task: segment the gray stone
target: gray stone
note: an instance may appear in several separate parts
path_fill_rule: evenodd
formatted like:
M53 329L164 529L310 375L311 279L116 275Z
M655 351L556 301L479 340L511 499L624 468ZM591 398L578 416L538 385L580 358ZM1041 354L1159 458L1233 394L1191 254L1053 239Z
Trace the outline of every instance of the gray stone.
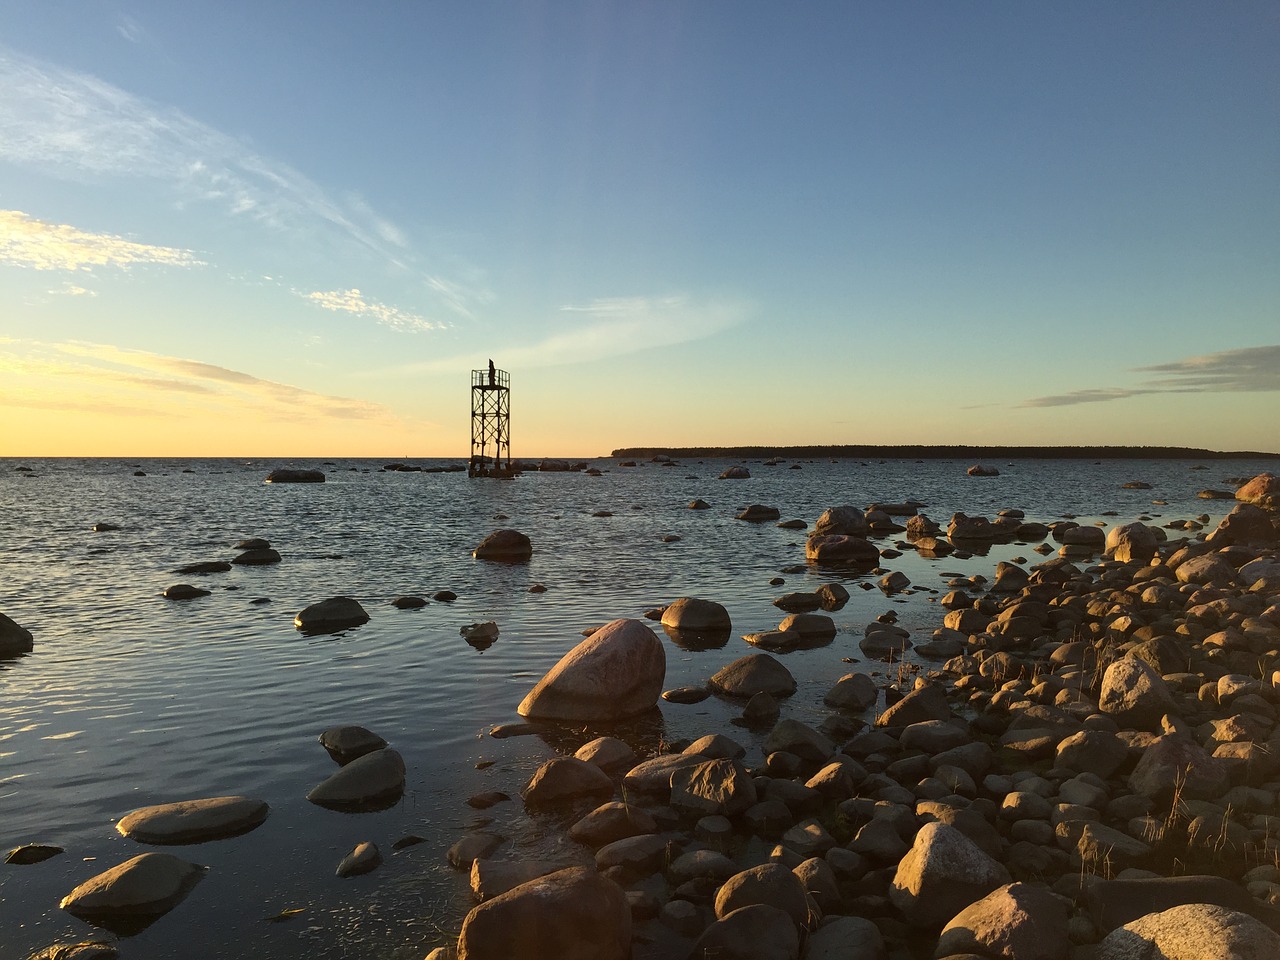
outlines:
M749 698L762 691L775 697L792 695L796 689L795 679L783 664L768 654L749 654L725 666L710 679L709 686L714 690L730 697Z
M402 756L394 749L386 748L365 754L341 768L307 794L307 799L315 804L333 809L348 810L389 805L402 796L405 782L405 768Z
M666 667L664 645L653 632L638 619L617 619L606 624L565 654L524 699L516 710L520 715L535 720L586 721L610 721L637 715L653 708L661 694Z
M960 831L943 823L933 822L924 825L917 833L912 847L899 864L889 892L890 899L910 924L931 927L941 926L965 908L1011 879L1007 870L985 853Z
M60 901L61 908L80 918L111 929L117 924L133 922L163 915L180 903L204 876L207 868L167 854L144 853L101 873L79 885Z
M148 806L131 812L117 822L117 832L138 842L157 844L188 844L241 835L254 829L267 819L269 807L265 801L239 796L225 796Z
M1236 960L1273 960L1280 955L1280 936L1250 915L1209 904L1195 903L1181 905L1137 919L1109 933L1098 946L1095 960Z
M521 794L528 805L548 804L592 796L610 796L615 788L610 777L595 765L573 757L556 757L544 763L535 773Z
M533 551L530 538L516 530L502 529L489 534L473 551L473 558L503 562L521 562L529 560Z
M672 773L670 803L675 809L700 816L717 815L732 817L742 813L757 802L755 785L745 767L735 760L715 759L705 761L695 766L679 768Z
M713 957L723 960L798 960L800 949L799 933L795 927L786 921L787 914L773 906L761 903L741 907L722 916L707 927L695 942L691 956L696 958Z
M348 725L330 728L322 733L319 738L320 743L335 761L344 765L361 756L383 748L388 744L383 738L360 726Z
M321 633L339 630L368 622L369 616L357 600L344 596L338 596L309 605L295 616L294 624L297 629L305 633Z
M1020 960L1067 960L1070 950L1067 925L1070 914L1070 902L1043 887L1024 883L1014 883L999 888L964 909L947 923L940 935L935 953L936 957L969 953L992 957L1016 958Z

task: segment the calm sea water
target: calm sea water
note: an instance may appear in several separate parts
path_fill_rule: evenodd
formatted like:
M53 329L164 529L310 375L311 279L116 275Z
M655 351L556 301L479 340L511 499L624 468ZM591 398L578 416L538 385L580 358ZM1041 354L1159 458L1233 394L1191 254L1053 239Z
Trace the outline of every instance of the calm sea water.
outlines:
M717 600L731 612L735 634L721 650L686 651L667 639L667 687L698 683L751 648L738 635L775 627L783 614L771 602L782 593L844 579L853 599L833 616L841 632L830 646L784 656L800 687L783 712L815 724L823 718L822 693L844 672L881 666L849 663L864 624L890 609L920 640L942 622L936 594L923 590L893 598L857 586L873 578L808 569L770 586L782 569L804 562L803 533L736 521L739 508L757 502L811 523L827 506L917 499L935 521L1017 507L1041 522L1075 514L1081 522L1221 518L1233 504L1196 498L1200 489L1234 489L1234 479L1275 469L1275 461L1024 461L997 463L999 478L968 478L960 461L749 463L752 480L718 481L727 462L709 460L628 468L597 460L605 475L530 473L514 481L468 480L465 474L383 473L381 461L0 460L0 610L35 633L35 653L0 663L0 843L57 843L66 853L33 866L0 865L0 958L21 957L53 941L111 936L59 910L58 901L78 883L147 849L162 849L211 867L207 877L177 909L121 945L122 955L137 960L178 956L193 942L226 957L417 958L455 936L469 903L465 875L448 867L444 852L477 818L464 799L490 789L515 795L538 765L574 740L489 739L489 727L518 719L514 708L532 685L589 627L691 595ZM329 726L352 723L377 731L405 756L409 783L402 803L379 813L342 814L311 805L304 795L335 769L316 737ZM267 823L246 836L184 847L149 848L118 836L113 822L141 805L228 794L258 796L272 805ZM624 732L642 750L712 732L731 732L758 762L761 737L727 725L738 709L714 698L692 707L662 703L662 722ZM517 799L485 811L508 840L497 856L587 859L553 819L529 816ZM1039 557L1014 542L967 560L924 561L911 552L884 565L905 572L917 587L940 590L951 573L989 575L998 559ZM303 637L292 627L293 615L312 602L339 594L357 597L372 617L364 626L326 637ZM233 558L235 541L253 536L268 538L284 562L200 577L173 572L184 563ZM474 561L469 551L500 526L520 529L535 543L532 562L515 567ZM378 844L387 862L368 876L340 880L333 873L340 858L365 839ZM267 485L269 469L288 465L323 468L326 484ZM461 626L494 619L502 632L494 646L479 652L460 638ZM449 588L459 599L404 612L390 605L394 597ZM186 603L164 600L161 590L184 580L213 591ZM393 854L392 843L409 834L426 840ZM285 922L267 922L286 908L303 911ZM712 510L687 510L696 496L711 502ZM1151 483L1151 490L1121 489L1131 479ZM121 529L94 534L101 521Z

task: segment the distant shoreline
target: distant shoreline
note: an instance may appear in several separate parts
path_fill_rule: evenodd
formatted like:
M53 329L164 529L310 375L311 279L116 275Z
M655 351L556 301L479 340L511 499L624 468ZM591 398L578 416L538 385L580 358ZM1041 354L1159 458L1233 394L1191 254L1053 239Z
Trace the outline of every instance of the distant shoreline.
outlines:
M1215 451L1197 448L1161 446L980 446L958 445L812 445L804 446L664 447L632 447L615 449L610 456L617 458L649 458L660 455L669 457L756 458L927 459L1186 459L1210 460L1233 459L1280 459L1280 454L1254 451Z

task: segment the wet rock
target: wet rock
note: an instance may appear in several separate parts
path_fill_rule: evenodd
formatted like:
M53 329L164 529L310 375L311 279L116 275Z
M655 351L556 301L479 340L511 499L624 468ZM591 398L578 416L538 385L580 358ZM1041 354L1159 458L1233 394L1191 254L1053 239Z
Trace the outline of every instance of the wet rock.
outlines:
M767 724L771 723L777 719L780 713L780 708L774 696L767 692L762 691L752 695L742 710L742 719L747 725Z
M257 550L268 549L272 546L268 540L258 537L253 537L240 540L233 545L233 549L244 551L251 550Z
M773 507L757 504L752 504L736 515L736 519L757 523L778 520L780 516L779 510Z
M534 805L550 804L590 796L607 796L613 793L613 782L599 767L576 758L566 757L556 757L543 764L535 773L522 793L527 804Z
M689 503L687 508L693 510L699 510L710 509L711 505L703 499L695 499Z
M960 511L951 517L946 535L952 542L959 540L993 540L998 534L998 529L992 525L986 517L970 517Z
M830 564L875 565L879 559L879 551L874 544L860 537L844 535L825 535L815 534L806 541L806 559L817 564Z
M473 869L475 862L480 859L488 858L505 842L505 838L495 833L480 831L466 834L452 845L445 855L450 865L457 869Z
M457 594L450 590L440 590L432 595L432 599L441 602L451 602L457 600Z
M294 625L300 631L306 633L323 633L332 632L366 623L370 618L358 601L350 597L338 596L309 605L295 616Z
M473 558L503 562L521 562L529 560L533 551L529 537L518 531L510 529L500 529L487 536L473 551Z
M811 612L817 610L822 606L823 600L817 593L807 592L789 593L774 600L773 605L788 612L798 613Z
M229 561L200 561L177 568L176 572L180 574L204 574L226 572L231 571L232 565Z
M426 599L419 596L406 595L397 597L392 601L392 605L398 609L419 609L429 604Z
M839 583L829 583L819 586L815 592L820 599L822 608L831 611L840 609L847 603L850 597L848 590Z
M701 702L710 696L710 691L704 687L682 687L664 691L661 696L663 700L674 703L685 704L693 704Z
M119 833L138 842L157 844L188 844L241 835L254 829L266 820L269 812L269 805L261 800L240 796L225 796L149 806L133 811L119 820L116 826Z
M398 800L403 793L405 781L405 768L402 756L392 748L384 748L360 756L346 764L307 794L308 801L324 807L339 810L377 809L389 806Z
M813 536L835 535L865 538L869 531L869 526L862 510L849 505L831 507L822 513L814 525Z
M629 960L631 953L631 917L627 900L618 886L588 867L572 867L526 882L477 906L466 916L458 942L459 960L509 960L515 956L527 960L565 960L569 957L580 957L586 960Z
M783 619L779 625L778 632L795 634L800 637L799 646L806 647L832 640L836 634L836 627L831 618L822 614L806 613L794 613Z
M672 629L694 633L709 632L728 632L731 628L730 616L722 605L713 601L686 597L678 599L665 608L661 620L662 625Z
M871 678L863 674L845 674L836 683L824 696L823 702L828 706L836 709L860 712L874 705L878 700L879 692Z
M343 878L360 875L370 872L382 863L382 857L376 845L370 842L362 842L343 858L336 870L336 875Z
M102 873L79 885L60 902L61 908L86 921L110 929L133 929L168 912L180 903L204 876L207 868L167 854L144 853Z
M92 532L98 533L119 531L121 529L119 525L108 522L98 522L93 525Z
M1197 903L1178 906L1134 920L1108 934L1097 947L1096 960L1132 960L1158 957L1162 960L1269 960L1280 955L1280 936L1250 915L1214 905Z
M966 471L966 475L973 477L992 477L999 476L999 471L997 468L980 465L972 465Z
M517 708L519 715L535 720L605 721L634 716L653 708L661 692L666 668L665 652L661 641L639 620L619 619L610 622L573 648L543 677Z
M336 762L344 765L361 756L383 748L388 744L383 738L360 726L350 725L330 728L320 735L319 742Z
M930 927L941 926L968 906L1011 879L1007 870L985 853L958 830L945 824L934 822L926 824L918 831L911 849L898 865L889 893L890 898L909 924Z
M4 614L0 614L0 656L13 656L33 651L33 636L30 631L22 627Z
M1070 902L1043 887L1025 883L1014 883L997 889L964 909L947 923L940 935L935 953L939 956L970 953L984 956L1017 958L1021 960L1066 960L1070 952L1067 922L1070 914Z
M472 861L470 876L470 886L475 899L482 902L500 895L520 885L564 869L566 864L540 860L502 861L480 858Z
M728 468L719 475L719 479L747 479L751 476L749 471L746 467L738 465Z
M630 766L635 762L636 756L634 750L625 742L615 737L603 736L590 741L575 751L574 757L606 770L622 766Z
M325 475L322 471L313 469L301 469L279 468L270 472L264 481L268 483L325 483Z
M179 583L170 586L163 591L164 598L177 601L188 600L210 595L210 591L187 584Z
M64 852L63 848L52 845L35 843L21 845L8 851L4 863L18 865L30 865L42 862Z
M783 664L768 654L749 654L725 666L709 680L709 686L715 691L730 697L749 698L759 693L767 693L774 697L789 696L796 691L795 679Z
M722 916L703 931L694 945L691 957L714 957L726 960L797 960L800 955L799 933L793 925L787 922L787 913L765 902L738 908Z
M252 566L269 565L281 562L281 555L275 550L271 548L257 548L246 550L238 555L230 562L237 565Z
M488 649L497 639L500 632L497 624L493 620L466 625L460 628L459 633L470 646L482 651Z
M571 838L590 847L599 847L627 837L655 833L658 826L654 818L648 811L636 805L618 801L609 801L596 808L570 827L568 833ZM671 778L668 773L668 785Z

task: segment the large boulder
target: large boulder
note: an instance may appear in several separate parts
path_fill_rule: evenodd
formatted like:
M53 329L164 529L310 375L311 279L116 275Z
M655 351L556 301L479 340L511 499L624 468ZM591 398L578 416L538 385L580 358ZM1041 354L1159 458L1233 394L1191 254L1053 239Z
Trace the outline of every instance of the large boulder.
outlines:
M751 475L749 471L746 467L738 465L730 467L725 470L719 475L719 479L749 479Z
M948 538L952 541L961 540L992 540L998 535L999 531L986 517L970 517L961 512L957 512L950 520L947 531Z
M119 820L116 825L119 833L136 841L155 844L185 844L241 835L254 829L266 820L270 807L264 801L241 796L220 797L176 802L150 806L135 810Z
M1129 786L1133 792L1162 802L1171 799L1176 792L1185 800L1219 800L1229 786L1228 767L1224 761L1211 755L1195 742L1179 734L1168 734L1156 738L1147 746L1129 778Z
M713 690L727 696L747 699L763 691L775 697L792 695L796 689L796 682L789 670L778 660L767 654L749 654L727 665L710 678L709 685Z
M488 535L473 551L473 558L505 562L521 562L529 560L532 554L531 540L524 534L512 529L500 529Z
M522 701L516 711L531 720L557 720L577 722L611 721L640 714L654 707L662 691L666 668L664 645L643 622L632 619L617 619L606 624L565 654Z
M1089 915L1097 930L1104 934L1144 916L1189 903L1212 904L1251 915L1267 924L1271 929L1280 931L1280 910L1254 898L1240 885L1222 877L1205 875L1192 875L1173 877L1149 877L1129 879L1098 880L1087 887L1087 902Z
M884 960L887 954L883 938L877 926L872 921L862 917L836 916L829 919L810 935L805 952L805 960Z
M678 810L700 816L718 815L732 817L742 813L757 802L756 786L746 768L734 759L712 759L694 766L677 769L671 776L670 805Z
M811 536L806 543L806 559L819 564L836 564L875 565L879 560L879 552L875 545L864 539L856 536L831 534Z
M1256 476L1235 491L1235 498L1242 502L1256 505L1268 509L1280 508L1280 479L1267 471Z
M1277 539L1277 529L1267 511L1256 505L1243 503L1236 505L1209 536L1206 541L1215 547L1237 544L1250 544L1267 545L1274 544Z
M1211 904L1189 903L1141 917L1109 933L1098 946L1095 956L1097 960L1242 960L1273 960L1280 955L1280 935L1247 914Z
M96 925L123 932L133 930L166 913L182 901L205 874L207 868L168 854L144 853L93 877L78 886L62 899L60 906L72 914Z
M366 623L370 618L359 602L351 597L339 596L309 605L295 616L294 624L297 629L305 633L322 633L331 632Z
M776 520L780 519L780 511L775 507L758 504L753 504L748 506L736 515L736 519L758 523Z
M602 797L611 795L614 789L612 780L606 773L594 764L572 757L555 757L542 765L534 774L522 793L526 802L531 805L549 804L591 796Z
M763 903L776 908L791 919L795 931L809 927L815 918L812 913L808 896L803 883L790 869L779 863L768 863L744 870L727 879L717 893L714 904L716 917L722 920L737 909Z
M965 908L948 922L939 937L936 952L937 957L967 953L990 957L1016 958L1020 960L1065 960L1070 952L1068 921L1071 911L1071 903L1043 886L1015 883L1001 887Z
M814 524L813 536L840 535L864 538L870 530L864 512L855 507L846 505L828 508Z
M912 847L898 865L889 893L890 899L911 926L937 927L947 922L968 906L1011 880L1008 870L985 853L958 829L939 822L932 822L924 825L917 833Z
M1156 535L1150 527L1140 522L1135 522L1114 526L1106 533L1105 548L1119 562L1138 562L1147 563L1154 557L1159 545Z
M1146 663L1132 656L1126 656L1110 665L1104 673L1099 700L1099 709L1110 716L1122 727L1133 729L1153 729L1174 706L1173 694L1160 676Z
M33 651L33 636L30 631L22 627L4 614L0 614L0 656L14 656Z
M662 614L661 623L666 628L693 633L728 633L731 629L731 620L725 608L717 602L696 598L682 597L667 606Z
M631 960L631 914L626 897L617 885L588 867L570 867L522 884L478 905L465 918L457 947L458 960L585 960Z
M725 960L797 960L800 955L800 942L798 929L789 923L785 912L767 903L760 903L741 907L728 913L708 926L695 942L691 958L721 958Z
M951 718L952 712L944 690L940 686L930 683L913 690L900 700L892 705L876 719L875 725L881 727L905 727L917 723L932 720L946 720Z
M343 766L307 794L307 799L320 806L338 810L380 809L392 805L402 796L405 782L405 767L402 756L392 748L384 748L363 755Z

